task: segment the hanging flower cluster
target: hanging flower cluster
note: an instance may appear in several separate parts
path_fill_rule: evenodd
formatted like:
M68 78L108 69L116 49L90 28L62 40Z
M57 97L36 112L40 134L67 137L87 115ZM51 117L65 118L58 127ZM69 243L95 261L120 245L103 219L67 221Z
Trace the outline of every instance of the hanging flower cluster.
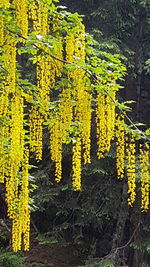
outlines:
M4 42L4 18L3 14L0 14L1 27L0 30L0 46L2 46Z
M62 177L62 138L63 140L62 133L61 124L59 120L58 119L58 114L54 114L56 115L51 118L50 141L50 144L51 158L55 163L55 177L57 182L61 182L60 181Z
M3 144L4 140L3 142L4 139L5 141L6 135L5 129L7 128L1 127L0 140L0 156L1 154L0 161L0 183L4 183L5 179L5 175L6 163L7 163L6 159L6 155L5 150Z
M98 85L97 98L96 118L96 122L97 146L97 155L99 159L105 157L105 153L109 151L110 150L111 142L113 139L115 131L115 118L116 114L115 109L115 102L116 96L115 81L109 79L109 75L104 83L103 81Z
M116 123L116 159L117 177L120 179L127 177L128 193L129 195L128 200L128 204L132 207L134 203L136 198L136 188L138 181L137 173L136 168L136 159L138 154L138 150L136 150L136 147L138 147L138 143L137 145L135 139L133 136L126 133L124 119L124 114L122 114L117 116ZM149 144L147 143L144 145L140 144L139 147L140 157L139 155L140 162L140 166L141 188L141 207L142 211L147 211L149 207L149 193L150 189L149 180Z
M118 115L116 125L116 144L116 161L117 177L120 179L124 178L125 162L125 137L124 120L124 114L120 114L122 115Z
M126 144L126 151L127 169L127 176L128 182L127 180L128 186L128 194L129 192L128 203L131 207L135 201L136 193L136 162L135 151L136 153L135 144L135 140L132 136L131 139L129 138L127 143Z
M90 60L86 52L85 37L85 28L80 19L76 20L69 13L68 18L57 14L51 1L45 0L31 1L25 0L21 1L17 0L10 1L6 0L0 0L0 17L1 21L0 38L0 44L2 48L2 65L3 71L1 75L0 94L0 181L6 185L6 198L9 217L12 221L12 246L14 251L29 249L30 215L29 204L29 186L28 173L30 153L34 153L37 161L42 160L43 140L43 127L48 124L50 135L50 155L55 164L55 182L60 182L62 175L62 159L63 145L72 141L72 185L75 190L81 190L81 174L82 164L89 164L91 160L91 126L95 115L95 122L97 142L97 155L99 159L105 157L106 152L110 150L112 140L116 141L116 161L118 178L124 178L125 158L127 162L127 170L129 198L128 203L132 206L135 200L135 178L135 165L136 155L134 138L125 141L125 134L124 115L116 115L116 103L117 79L122 76L122 68L118 73L105 61L93 56L92 68L95 69L95 75L91 77L91 72L86 68L86 64ZM35 89L34 93L25 79L20 69L17 51L21 45L29 55L34 51L35 62L32 66L35 72L35 76L32 80ZM145 149L140 150L142 198L142 210L148 210L149 179L148 174L148 144ZM29 28L29 20L34 33L28 39ZM9 19L8 22L5 9L9 9ZM9 21L14 23L9 28ZM22 86L24 81L29 86ZM127 144L125 157L125 143ZM31 39L35 37L34 44Z
M38 161L42 160L42 156L43 138L43 117L40 113L36 108L37 107L33 106L30 111L30 116L29 114L30 120L29 120L30 138L30 150L31 152L35 152L36 158L37 162Z
M96 117L97 129L96 127L97 133L97 144L98 146L97 151L97 155L99 159L104 157L104 154L107 150L107 126L106 111L105 98L105 94L103 92L99 92L97 98L97 102Z
M29 155L25 146L24 114L24 99L22 96L22 91L17 81L17 41L15 36L8 27L9 19L3 12L0 16L2 16L2 27L0 35L0 42L2 46L3 74L1 77L0 94L0 111L1 129L0 138L1 136L0 145L0 154L1 152L0 166L1 182L5 183L6 192L7 212L8 216L12 221L12 247L15 252L21 249L23 244L24 250L29 250L29 244L30 220L30 214L28 205L29 201L28 192L28 179ZM25 9L27 2L14 1L13 3L5 0L0 2L0 6L2 10L10 7L11 4L15 4L15 13L14 15L17 26L21 29L24 36L27 35L27 28L25 21L25 19L27 24L27 9ZM21 20L23 20L23 24L21 24Z
M74 122L78 121L77 130L80 134L80 138L78 136L76 142L73 146L73 159L72 163L73 167L73 186L75 190L79 190L81 187L80 180L81 182L81 170L82 169L78 170L79 166L81 169L81 155L79 157L79 153L81 154L81 149L83 152L83 158L84 164L91 163L91 155L90 157L91 151L91 118L92 110L91 105L90 82L88 78L86 73L82 67L83 64L85 64L86 55L85 52L85 29L83 24L80 24L74 33L71 32L66 38L66 60L75 64L81 64L81 67L76 68L71 71L69 71L68 75L68 79L72 85L72 93L71 91L73 101L77 104L73 108L73 118ZM80 159L80 164L78 163ZM81 146L79 149L79 145ZM78 154L77 152L78 149ZM79 140L80 139L80 143Z
M149 198L150 184L149 179L150 175L149 170L149 144L147 143L144 145L140 145L140 158L141 176L141 208L143 211L148 210L149 206Z
M1 0L0 3L0 8L5 8L6 9L10 7L10 1L8 0Z
M16 26L18 26L18 27L21 31L21 33L23 37L27 37L28 33L28 0L13 0L13 2L15 9L15 16Z
M73 173L72 177L73 181L73 186L74 190L80 190L81 188L81 140L80 138L76 138L76 139L73 145L73 150L72 165L73 165L72 167Z
M23 248L25 251L29 249L29 243L30 223L30 211L28 207L29 200L28 183L28 179L29 173L28 175L29 161L29 153L28 149L25 149L23 158L22 163L22 170L21 187L20 192L17 192L19 196L16 195L16 197L13 201L14 209L12 215L12 246L14 251L16 251L21 250L22 246L22 239L23 241ZM17 180L15 179L14 183Z
M52 58L47 54L49 53L42 53L42 49L44 49L44 45L43 44L38 47L41 48L41 52L37 57L36 71L37 75L37 82L38 92L40 100L40 104L42 111L43 112L45 116L47 116L48 108L48 104L50 93L50 88L54 88L53 87L55 83L54 72L54 64ZM50 29L49 30L48 15L48 6L46 3L33 1L30 7L30 16L32 20L33 24L33 29L35 32L38 38L39 39L44 41L45 36L49 33ZM49 50L46 46L46 51L48 52Z
M11 36L7 30L5 36L4 41L3 52L4 68L7 72L5 83L5 91L8 93L6 94L13 93L14 93L16 89L16 41L13 36Z

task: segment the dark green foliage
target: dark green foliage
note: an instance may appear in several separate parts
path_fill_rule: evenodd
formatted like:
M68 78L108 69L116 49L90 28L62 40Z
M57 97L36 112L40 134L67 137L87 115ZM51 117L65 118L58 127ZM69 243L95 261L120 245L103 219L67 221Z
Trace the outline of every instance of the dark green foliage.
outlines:
M10 232L7 231L9 230L4 227L1 227L0 230L0 247L7 247L9 245L10 239Z
M37 187L36 191L34 193L34 202L37 207L37 211L33 215L33 220L40 232L44 234L38 238L41 244L60 242L63 245L74 244L78 249L80 253L102 256L108 254L111 247L112 236L120 206L121 198L122 183L116 180L114 164L113 152L111 152L109 157L104 160L92 160L93 164L86 165L83 171L83 183L81 192L73 192L71 185L71 169L69 165L70 164L67 159L71 157L71 155L67 154L63 162L64 171L63 176L63 182L58 185L49 178L49 173L53 174L53 168L44 167L39 171L33 173ZM105 243L105 248L100 249L104 241Z
M19 254L17 252L17 254L10 252L0 252L0 267L24 267L25 265L23 263L24 258Z
M48 264L44 263L46 264L42 263L38 263L34 262L36 263L27 264L26 267L54 267L54 265L52 264L50 264L46 263Z
M116 230L117 222L119 217L122 200L123 182L116 179L115 168L115 151L113 147L104 160L97 160L92 150L92 164L85 165L83 169L83 175L82 192L76 192L72 191L71 180L71 151L64 148L63 167L63 179L60 184L56 184L54 180L54 165L50 162L48 158L40 164L39 170L35 169L31 176L36 188L32 193L34 202L30 204L33 207L32 222L37 228L39 232L37 238L38 242L42 245L59 243L63 246L74 245L78 252L85 260L89 257L105 257L111 252L112 245ZM125 223L125 229L123 229L123 235L121 240L119 240L118 246L125 246L125 250L120 250L119 258L119 262L121 262L121 258L128 253L129 249L139 247L139 244L132 238L128 246L126 246L132 235L134 230L130 229L130 216ZM144 241L140 241L140 247L139 250L142 249L143 257L147 262L149 259L147 247L148 247L148 240L145 239L149 232L148 213L147 215L143 214L141 218L141 228L143 232L141 237ZM109 257L103 263L109 263L113 264ZM91 266L90 263L87 262L87 267ZM118 258L114 263L118 264Z

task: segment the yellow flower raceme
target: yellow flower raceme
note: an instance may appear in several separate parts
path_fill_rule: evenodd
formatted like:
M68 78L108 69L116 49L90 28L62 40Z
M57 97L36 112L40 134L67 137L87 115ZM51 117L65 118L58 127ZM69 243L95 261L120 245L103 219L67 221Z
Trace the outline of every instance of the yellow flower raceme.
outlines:
M21 190L17 191L18 192L12 190L15 189L11 186L16 182L16 178L15 176L13 177L11 172L10 183L7 185L10 187L9 191L9 195L7 198L8 200L9 216L12 220L12 243L13 251L16 251L21 250L22 245L22 241L24 245L24 250L28 250L29 248L29 242L30 222L30 213L28 205L29 202L28 181L29 156L29 152L27 148L26 150L25 148L22 163L22 177ZM7 179L6 182L8 182Z
M91 117L92 113L91 102L91 96L88 92L84 92L83 99L82 98L83 104L82 116L81 125L81 138L82 142L83 154L84 164L91 163Z
M79 123L79 129L81 133L81 141L83 153L84 163L90 163L91 161L90 153L91 143L91 116L92 112L91 103L91 96L89 92L88 93L89 88L88 79L85 79L85 72L79 69L77 74L76 72L76 75L75 80L76 90L75 95L76 93L76 106L74 110L75 110L75 121L76 119Z
M105 96L103 93L99 92L97 98L96 118L96 122L97 146L98 146L97 151L97 155L99 159L104 157L104 154L107 150L107 122L105 114L106 113Z
M9 102L8 93L4 87L4 83L3 85L2 92L0 96L0 118L3 118L1 117L5 118L7 117L9 110L8 112L8 108Z
M107 106L106 110L107 130L107 151L111 150L110 149L112 139L113 140L115 133L115 122L116 118L115 105L116 96L116 92L113 87L114 86L111 86L109 92L108 90L109 94L109 95L106 96L106 108ZM114 84L115 86L115 81Z
M69 79L73 86L72 95L73 100L77 103L74 109L74 120L79 122L79 130L81 133L81 142L83 150L83 153L84 163L90 163L90 147L91 143L90 139L91 133L91 115L92 111L91 106L91 96L89 92L88 91L90 88L88 79L85 72L82 68L78 68L68 72L68 79ZM85 30L83 25L80 25L79 27L73 35L73 33L69 34L66 38L66 60L73 63L77 64L80 60L84 65L85 61Z
M0 8L3 8L8 9L10 6L10 1L8 0L0 0Z
M115 85L115 81L111 81L108 79L109 80L104 82L106 83L102 83L102 81L99 81L97 96L96 117L96 121L97 141L97 147L98 145L97 154L98 158L103 158L105 154L106 151L107 153L110 149L112 139L113 140L115 132L115 100L116 96ZM107 86L107 82L109 86L109 91L107 87ZM107 96L106 94L107 90L108 92Z
M10 116L11 124L9 131L10 145L10 149L8 163L6 167L5 174L6 172L6 199L8 206L8 214L10 218L13 218L13 203L14 199L17 199L19 182L18 173L21 166L21 160L23 159L24 147L24 139L23 118L23 100L20 94L16 93L12 99Z
M73 149L72 164L73 177L71 178L73 179L72 184L75 191L81 190L81 139L78 137L73 145Z
M48 5L42 1L37 3L38 2L34 1L31 3L30 10L30 16L33 22L33 27L34 31L38 34L46 35L47 34L49 30L48 15Z
M69 85L69 83L67 87L68 88L63 88L61 95L59 108L60 122L60 132L62 136L61 135L62 140L62 144L63 143L65 144L67 141L68 132L69 132L73 118L73 113L71 99L71 89Z
M72 62L73 63L75 59L74 59L75 43L75 38L73 33L72 33L68 35L67 35L65 39L66 39L66 59L68 62Z
M37 162L38 161L42 160L42 156L43 136L43 117L37 109L33 106L30 112L30 119L29 123L30 133L30 150L31 152L35 152L36 158Z
M146 144L142 146L141 144L140 149L140 162L141 174L140 172L141 178L141 208L143 211L147 211L149 207L149 199L150 183L149 162L149 146L147 142Z
M50 89L53 88L55 81L55 74L52 60L48 57L50 56L42 54L38 56L37 57L37 85L39 93L40 103L42 113L45 117L46 119L48 113L50 96Z
M23 37L27 37L28 35L28 3L29 5L28 0L13 0L13 3L15 7L15 17L16 25L21 29L21 33Z
M124 128L125 124L124 119L124 115L122 114L117 116L116 134L117 141L116 142L116 160L117 176L119 179L123 179L124 178L125 164L125 130Z
M16 89L16 41L13 36L12 36L7 32L6 32L4 40L3 53L3 58L4 64L3 64L5 71L6 69L7 74L5 82L5 91L7 91L7 93L14 93Z
M12 247L14 252L16 252L20 250L21 250L22 240L22 227L20 219L20 204L22 204L18 201L17 200L15 204L16 206L16 211L14 212L14 216L12 222Z
M4 15L2 14L0 14L1 27L0 28L0 45L1 47L4 43L4 26L5 28L4 19Z
M10 152L11 158L12 158L16 161L14 162L18 162L18 166L19 166L19 162L22 160L24 151L24 129L23 125L24 121L24 104L23 99L20 93L18 92L17 94L17 91L12 99L11 108L11 119L12 121L10 129L11 137L11 143Z
M48 111L48 105L50 97L50 90L53 86L55 81L55 77L54 79L55 73L53 63L53 61L48 54L49 53L49 49L43 45L39 44L38 45L39 49L41 49L41 52L37 57L36 74L37 72L37 83L39 98L40 99L41 111L45 118L46 120ZM37 35L37 36L40 40L44 40L45 36L45 35L49 33L48 14L48 7L46 3L42 2L36 3L33 1L30 8L30 16L32 20L33 24L33 28Z
M8 94L4 91L5 89L3 85L2 88L2 92L0 98L0 120L3 120L3 122L1 126L0 133L0 182L3 183L4 183L5 176L5 172L7 161L7 153L5 149L7 143L9 139L9 124L8 119L10 114L9 113L9 106L8 108L9 103Z
M4 144L3 142L5 141L3 141L5 137L4 131L6 130L4 129L6 128L2 127L0 135L0 183L4 183L5 173L5 169L6 157L4 149Z
M53 26L53 32L56 36L58 43L58 44L56 51L55 50L56 56L60 60L55 60L51 55L51 51L49 47L48 47L43 44L42 45L38 44L38 46L43 52L37 56L37 85L39 93L40 103L41 107L41 111L45 118L46 120L48 115L49 104L51 89L54 88L56 77L60 77L61 75L63 64L60 59L63 59L63 52L62 54L63 46L63 42L62 44L63 39L57 30L58 25L59 21L54 25ZM32 5L31 12L31 19L32 17L34 31L36 32L38 38L42 39L43 41L47 33L48 35L50 30L49 28L48 13L48 5L45 3L40 2L37 4L33 3Z
M29 201L29 181L28 177L29 175L28 171L29 167L29 150L26 148L24 152L24 157L22 167L22 178L21 195L20 199L21 203L21 214L20 214L22 222L22 231L23 237L22 235L23 240L24 248L25 251L29 250L29 242L30 224L30 218Z
M60 181L62 177L62 140L63 142L62 135L62 128L60 126L60 121L57 117L51 117L50 137L50 146L51 158L55 163L55 178L56 182L60 182Z
M128 203L131 207L135 201L136 193L136 166L135 151L136 153L135 146L135 141L133 137L132 136L131 140L129 139L126 144L126 152L127 168L128 190L129 197L128 198Z

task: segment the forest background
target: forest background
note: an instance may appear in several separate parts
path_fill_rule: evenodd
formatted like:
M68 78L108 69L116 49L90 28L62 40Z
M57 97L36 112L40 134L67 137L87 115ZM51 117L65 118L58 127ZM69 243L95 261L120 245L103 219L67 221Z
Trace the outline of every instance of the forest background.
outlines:
M83 189L79 192L73 192L70 186L69 178L71 175L71 166L70 153L69 149L64 150L63 164L64 170L63 176L68 178L57 184L48 178L48 173L54 171L54 166L47 156L46 147L44 150L44 160L38 164L38 168L32 171L33 182L35 189L32 196L33 200L31 220L32 231L36 233L39 242L43 243L57 243L63 246L73 245L75 250L82 259L86 261L86 266L128 266L133 267L150 266L150 230L149 226L150 216L149 210L146 214L141 212L139 197L132 208L128 207L127 202L127 190L126 181L123 182L116 179L115 158L115 153L112 147L106 158L98 160L92 150L92 162L90 165L83 167ZM150 59L149 61L150 53L149 49L150 45L150 4L148 0L136 1L132 0L122 1L113 0L99 1L90 0L76 1L60 1L60 5L69 7L66 11L77 12L84 15L83 20L86 27L86 31L92 34L99 44L98 50L115 54L120 54L123 62L127 68L127 74L122 82L123 87L120 91L118 97L122 101L132 100L136 102L130 104L132 110L129 114L133 121L145 124L148 129L150 126L150 121L149 117L150 107L150 91L149 87ZM1 247L7 245L7 228L5 234L4 227L1 230ZM45 132L45 144L47 141L47 137ZM144 124L141 130L145 130Z

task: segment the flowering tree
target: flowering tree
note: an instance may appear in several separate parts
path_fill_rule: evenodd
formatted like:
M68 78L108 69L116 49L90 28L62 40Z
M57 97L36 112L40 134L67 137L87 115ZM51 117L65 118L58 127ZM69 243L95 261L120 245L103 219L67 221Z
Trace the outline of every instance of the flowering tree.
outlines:
M12 246L14 251L29 249L30 216L29 201L29 158L33 153L37 161L42 160L43 140L43 129L48 129L50 137L49 141L51 159L55 164L55 181L60 183L62 175L62 153L64 144L72 143L72 185L74 190L81 190L81 174L82 164L91 164L91 118L95 118L97 145L97 158L103 158L110 149L112 142L116 143L116 165L118 178L122 180L125 176L125 164L128 181L128 204L132 206L135 200L136 176L136 150L135 139L147 138L134 126L134 132L125 123L125 119L130 121L125 111L126 107L116 100L116 93L121 86L118 82L125 74L125 69L118 56L99 52L93 47L97 45L91 36L87 35L81 18L78 14L71 14L67 12L60 6L55 7L53 0L43 0L37 1L31 0L15 1L0 0L0 18L1 22L0 37L0 68L1 72L0 97L0 151L1 155L0 162L0 182L5 184L8 216L12 221ZM149 175L148 171L149 151L148 142L143 146L141 142L139 150L140 154L142 205L142 210L147 210L149 202ZM29 70L25 69L22 61L22 57L28 58Z

